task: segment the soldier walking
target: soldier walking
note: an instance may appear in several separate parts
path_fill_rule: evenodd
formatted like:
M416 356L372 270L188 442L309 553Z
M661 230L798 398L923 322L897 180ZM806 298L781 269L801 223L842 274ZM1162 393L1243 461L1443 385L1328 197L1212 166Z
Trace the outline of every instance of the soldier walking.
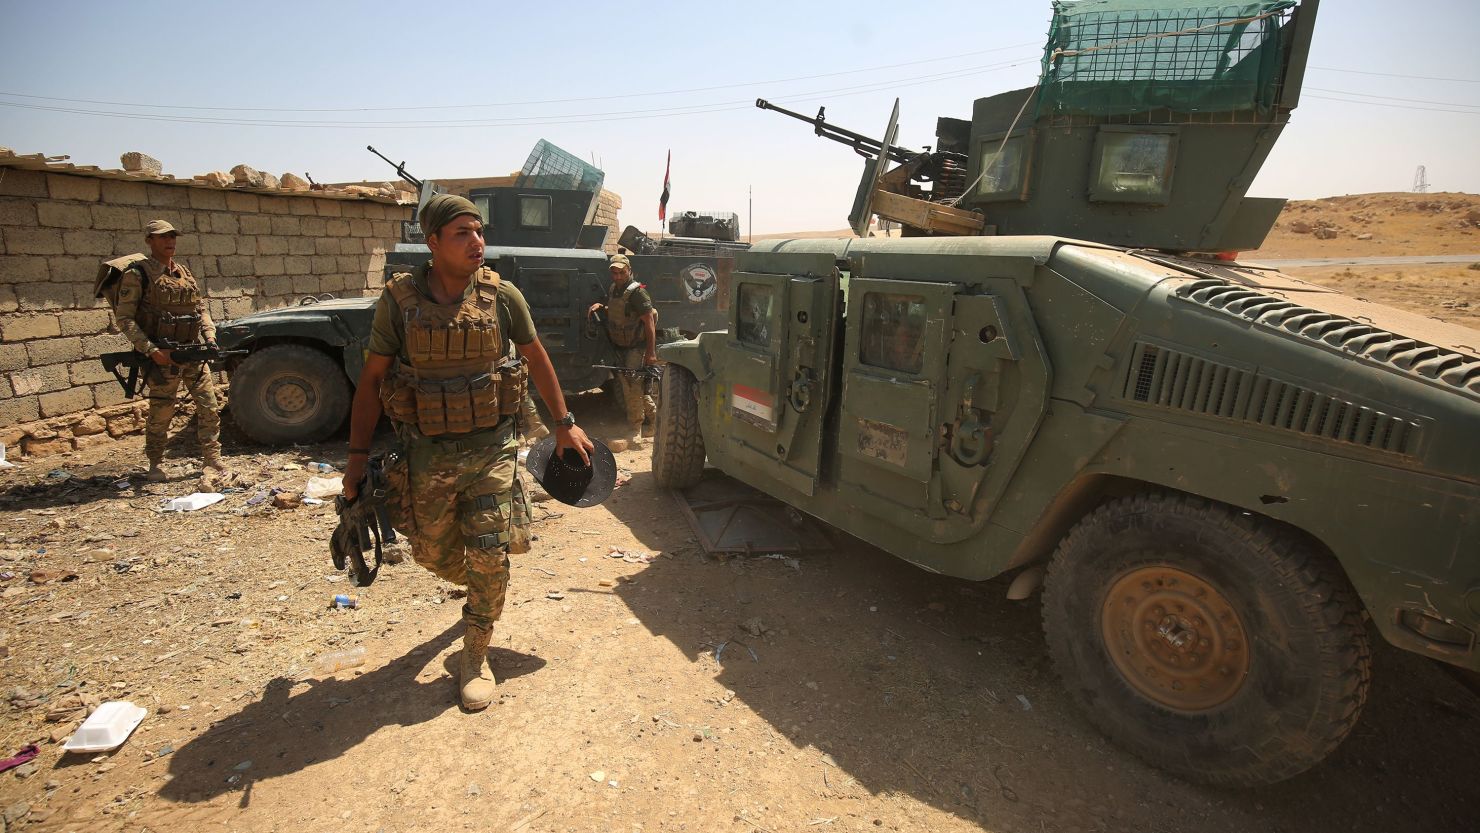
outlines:
M224 472L221 456L219 402L210 370L205 363L175 364L167 345L193 344L202 341L215 345L215 328L199 285L187 267L173 260L179 232L168 222L158 218L147 223L145 239L150 255L135 262L120 276L115 310L119 328L137 351L148 356L157 366L163 381L148 381L148 414L144 447L149 464L147 479L156 483L168 479L161 466L180 385L182 380L195 404L198 438L204 466Z
M606 303L593 303L588 312L592 314L601 308L606 308L606 324L609 337L618 352L617 365L635 371L656 363L656 313L649 292L633 277L629 260L625 254L616 254L610 259L609 268L611 282ZM644 376L634 373L616 373L616 380L622 393L627 418L631 428L630 447L641 448L644 437L652 437L656 410L654 399L645 391Z
M463 196L439 195L428 201L418 216L433 259L411 272L396 274L388 281L377 304L367 358L353 402L349 456L343 481L345 498L354 500L365 472L371 438L382 410L390 417L401 447L401 461L386 472L398 527L410 537L414 561L446 580L469 588L463 614L465 633L459 664L459 694L465 709L480 710L492 703L497 682L486 659L494 622L501 616L509 575L509 553L528 552L528 506L516 473L518 441L516 421L530 378L554 417L557 453L572 448L587 462L593 446L566 407L555 370L537 335L527 304L520 291L485 266L481 216L477 208ZM511 360L510 341L518 358Z

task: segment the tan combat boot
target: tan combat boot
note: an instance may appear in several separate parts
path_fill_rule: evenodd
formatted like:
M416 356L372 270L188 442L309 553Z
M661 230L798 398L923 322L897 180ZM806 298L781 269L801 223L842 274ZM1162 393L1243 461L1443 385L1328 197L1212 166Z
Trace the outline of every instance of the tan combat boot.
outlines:
M221 456L219 448L210 448L202 450L202 456L203 466L221 472L225 471L226 467Z
M644 444L644 435L642 423L635 423L630 426L631 432L628 447L632 449L641 449Z
M463 706L470 711L482 710L490 705L495 695L496 681L487 661L487 651L492 635L492 628L483 628L469 624L465 632L463 650L460 656L460 695Z
M145 477L147 481L156 483L165 481L169 478L162 468L162 454L157 456L151 453L148 456L149 467Z
M645 438L652 438L655 434L655 419L649 418L649 420L644 422L641 428L641 436Z

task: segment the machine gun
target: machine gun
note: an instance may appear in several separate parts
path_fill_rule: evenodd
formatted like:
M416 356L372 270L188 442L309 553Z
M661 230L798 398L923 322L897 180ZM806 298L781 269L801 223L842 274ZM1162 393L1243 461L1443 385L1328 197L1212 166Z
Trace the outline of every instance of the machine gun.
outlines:
M629 368L599 364L593 364L592 368L603 369L613 373L636 376L652 381L660 380L662 375L662 367L657 365L645 365L640 368Z
M141 377L152 383L159 384L165 381L162 367L156 364L148 355L131 350L122 352L102 354L99 358L102 366L112 374L128 398L136 396L142 387ZM213 343L199 343L176 345L167 342L161 345L161 349L166 350L175 364L207 363L217 370L220 364L230 357L248 355L248 350L223 350Z
M382 459L376 458L368 462L365 476L354 499L348 501L342 494L335 497L335 506L340 522L330 536L331 558L336 569L342 570L350 566L357 586L366 587L374 581L383 562L383 544L395 544L397 538L386 509L388 494ZM374 548L376 565L373 569L368 566L364 554Z
M424 187L424 181L413 176L407 172L404 166L404 161L400 163L396 163L381 153L372 146L367 145L367 150L374 154L393 167L398 175L406 182L419 190Z

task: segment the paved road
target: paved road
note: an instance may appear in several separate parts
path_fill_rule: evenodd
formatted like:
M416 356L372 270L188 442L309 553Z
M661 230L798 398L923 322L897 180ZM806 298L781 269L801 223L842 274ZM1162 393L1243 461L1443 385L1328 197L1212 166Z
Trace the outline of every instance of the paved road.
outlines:
M1456 255L1384 256L1345 258L1270 259L1254 257L1248 258L1252 262L1279 268L1363 265L1459 264L1480 262L1480 254L1460 254Z

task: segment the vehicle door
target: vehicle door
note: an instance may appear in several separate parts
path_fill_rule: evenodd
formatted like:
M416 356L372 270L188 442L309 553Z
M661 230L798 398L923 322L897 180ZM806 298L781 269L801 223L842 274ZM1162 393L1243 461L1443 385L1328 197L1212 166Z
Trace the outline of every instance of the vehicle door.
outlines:
M724 440L734 458L804 495L813 495L818 481L824 416L828 407L836 311L840 290L839 273L833 256L828 253L742 253L731 279L734 288L724 380L717 394L731 427Z
M1020 460L1040 420L1047 400L1048 365L1018 281L1031 277L1032 263L1025 259L873 253L858 256L848 292L847 330L842 361L843 384L838 440L840 486L863 511L876 511L937 542L962 537L990 509L983 483L1000 489Z

